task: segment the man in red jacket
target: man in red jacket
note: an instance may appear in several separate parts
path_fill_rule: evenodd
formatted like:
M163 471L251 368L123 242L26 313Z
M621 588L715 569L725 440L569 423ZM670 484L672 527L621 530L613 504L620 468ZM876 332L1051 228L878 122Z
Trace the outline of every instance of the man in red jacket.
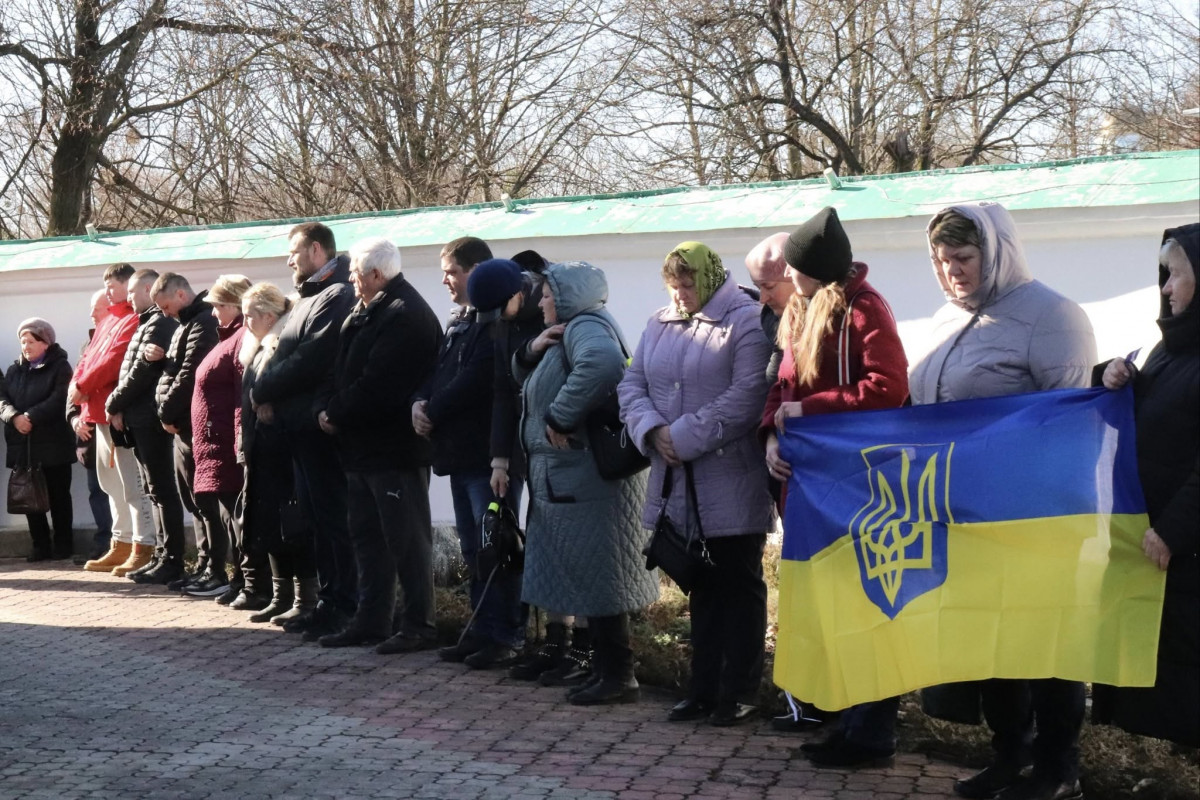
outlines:
M113 514L112 535L109 550L101 558L87 562L83 569L121 576L148 563L154 552L155 538L151 504L141 485L137 463L132 450L115 442L105 408L109 396L117 384L122 361L139 320L127 298L127 284L135 269L129 264L114 264L106 269L103 279L110 306L109 316L99 324L74 373L69 392L67 417L80 441L96 436L97 476L101 487L109 497Z

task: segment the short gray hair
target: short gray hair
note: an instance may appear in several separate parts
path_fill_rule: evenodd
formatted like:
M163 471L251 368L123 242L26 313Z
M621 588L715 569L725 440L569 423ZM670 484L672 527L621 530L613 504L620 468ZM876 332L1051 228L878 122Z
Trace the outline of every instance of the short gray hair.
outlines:
M350 250L349 254L352 264L358 263L360 272L364 273L373 270L378 270L386 279L390 280L401 273L401 256L397 247L390 241L384 238L372 238L357 242Z

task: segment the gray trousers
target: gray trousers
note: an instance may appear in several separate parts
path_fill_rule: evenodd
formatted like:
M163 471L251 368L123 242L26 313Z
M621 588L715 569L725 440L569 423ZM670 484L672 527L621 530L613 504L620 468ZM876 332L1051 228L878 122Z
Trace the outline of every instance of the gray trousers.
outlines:
M349 530L358 572L358 608L352 625L387 636L395 629L409 636L431 638L436 637L432 559L432 525L428 493L429 468L368 472L347 472ZM393 625L397 580L403 595L401 617L398 627Z

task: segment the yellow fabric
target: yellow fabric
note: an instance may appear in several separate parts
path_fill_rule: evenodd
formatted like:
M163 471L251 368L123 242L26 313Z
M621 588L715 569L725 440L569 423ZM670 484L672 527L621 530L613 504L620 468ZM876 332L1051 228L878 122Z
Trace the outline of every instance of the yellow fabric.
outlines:
M807 561L780 561L779 642L775 662L775 683L799 698L830 710L893 696L933 684L988 678L1059 678L1127 686L1153 686L1165 576L1142 554L1140 544L1149 523L1145 514L1081 515L1002 522L949 525L947 578L942 586L912 600L892 621L864 594L852 541L848 535Z

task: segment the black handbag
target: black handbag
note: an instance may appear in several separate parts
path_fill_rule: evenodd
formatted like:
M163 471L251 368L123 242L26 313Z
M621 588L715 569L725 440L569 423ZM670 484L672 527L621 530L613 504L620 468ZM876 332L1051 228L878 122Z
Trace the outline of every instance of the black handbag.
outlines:
M619 402L614 389L605 399L602 404L587 415L584 424L586 437L600 476L606 480L619 480L632 477L650 466L650 459L639 451L621 420ZM630 358L620 338L610 329L611 333L617 341L627 364ZM565 371L569 374L571 370L564 345L560 345Z
M525 549L525 534L520 528L516 514L508 504L501 499L494 499L489 505L481 520L481 537L480 546L476 556L476 569L478 575L489 575L496 569L515 574L523 572Z
M48 512L50 507L48 489L42 467L32 463L31 436L27 435L27 455L25 465L14 467L10 474L8 486L7 511L10 515L43 514Z
M601 477L607 480L618 480L628 478L646 469L650 464L650 460L638 450L624 424L620 421L618 400L615 393L609 396L603 405L589 414L585 422L588 442Z
M700 518L691 463L685 463L685 480L688 498L696 517L696 536L692 538L680 533L666 513L672 486L672 469L668 466L665 471L662 493L663 503L651 537L643 551L648 569L658 568L667 574L686 595L708 579L715 566L708 549Z

